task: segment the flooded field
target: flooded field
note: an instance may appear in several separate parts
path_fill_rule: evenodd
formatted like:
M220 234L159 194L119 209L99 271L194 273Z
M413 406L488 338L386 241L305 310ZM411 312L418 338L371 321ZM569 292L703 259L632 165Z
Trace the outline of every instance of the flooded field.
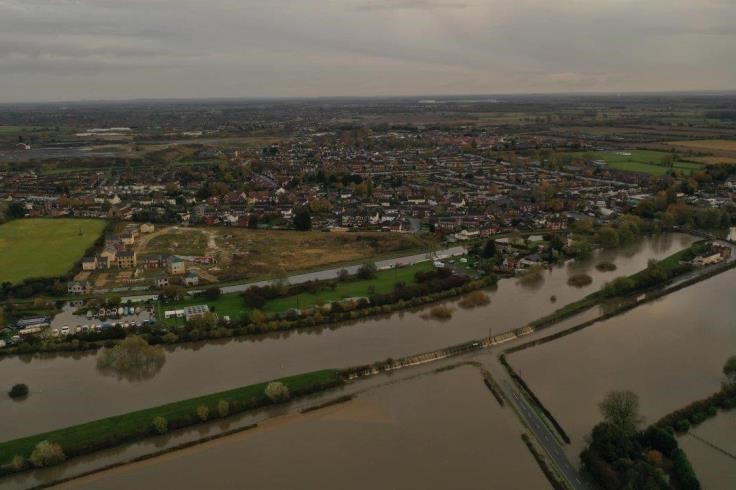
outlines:
M463 366L450 371L427 375L371 389L349 402L302 415L290 415L271 420L252 430L150 460L101 473L66 484L58 488L79 489L126 489L158 486L185 489L199 489L203 480L210 489L249 487L263 489L303 488L342 489L409 488L550 488L549 484L520 438L521 429L510 409L502 409L483 384L479 370L471 366ZM192 474L198 475L197 481L190 479Z
M733 286L736 282L736 270L731 270L620 315L558 340L512 354L509 360L545 405L555 416L573 440L571 451L577 458L585 437L600 418L597 406L609 390L630 389L639 395L642 414L649 423L680 407L718 391L722 380L721 370L727 358L736 352L736 304L733 300Z
M404 311L388 317L368 319L349 325L336 325L263 337L178 346L168 353L166 363L156 377L139 383L102 376L96 369L94 354L43 355L32 358L0 358L0 371L8 384L27 383L32 393L25 401L15 402L8 398L0 398L0 411L7 416L0 418L0 441L183 399L320 368L340 368L429 351L477 338L499 333L519 327L593 291L612 278L642 270L650 258L663 258L689 245L694 239L690 236L675 234L651 238L619 251L608 252L579 264L559 267L546 272L543 280L533 285L520 284L516 279L503 279L491 293L491 305L471 310L458 309L451 320L442 322L422 319L420 311ZM590 286L579 289L566 285L568 276L585 271L594 279ZM604 273L596 271L595 266L601 260L613 261L619 270ZM555 304L549 300L552 295L557 297Z
M686 435L679 439L680 446L686 453L703 487L710 490L726 490L736 488L736 411L720 412L716 417L705 422Z

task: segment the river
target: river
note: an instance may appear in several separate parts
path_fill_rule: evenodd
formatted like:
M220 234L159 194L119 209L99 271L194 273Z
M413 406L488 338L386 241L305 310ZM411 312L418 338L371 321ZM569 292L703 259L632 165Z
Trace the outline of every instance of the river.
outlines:
M509 360L546 407L550 410L573 440L569 455L576 460L585 438L600 417L597 405L610 390L630 389L639 395L641 413L650 424L668 413L714 393L721 388L722 368L727 358L736 353L736 304L733 299L733 286L736 282L736 270L732 269L709 279L557 340L512 354Z
M521 283L515 279L503 279L491 293L491 305L471 310L458 309L451 320L443 322L423 319L420 311L406 311L361 321L351 325L336 325L268 336L177 346L169 351L165 365L156 377L143 381L133 382L103 375L96 370L94 354L86 353L3 358L0 362L0 370L7 385L23 382L29 385L31 395L21 403L0 397L0 440L10 439L148 407L297 373L324 368L340 368L432 350L472 339L500 333L519 327L593 291L612 278L642 270L649 259L665 257L690 244L695 239L689 235L671 234L646 239L617 251L606 251L599 256L578 264L561 266L545 272L543 280L531 285ZM586 271L594 280L590 286L578 289L565 284L569 275ZM615 263L619 270L603 273L595 270L595 264L603 260ZM556 302L549 301L554 294Z

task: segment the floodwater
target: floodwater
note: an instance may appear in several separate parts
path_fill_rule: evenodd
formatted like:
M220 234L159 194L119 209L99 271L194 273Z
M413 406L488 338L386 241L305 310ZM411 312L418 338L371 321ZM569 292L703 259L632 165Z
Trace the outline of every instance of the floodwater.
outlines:
M710 490L730 490L736 488L736 410L727 412L721 412L714 418L708 420L699 426L691 430L689 434L679 438L680 447L685 451L703 487ZM730 456L714 448L706 443L713 445L730 454Z
M736 348L736 305L732 289L736 281L736 270L731 270L704 281L560 339L512 354L508 359L573 440L571 453L576 459L585 437L600 419L597 405L610 390L630 389L639 395L641 413L650 424L668 413L719 391L722 379L722 366Z
M294 374L325 368L340 368L369 363L389 357L396 358L432 350L483 337L517 328L599 288L605 281L643 269L650 258L663 258L689 245L695 239L689 235L672 234L647 239L618 251L608 252L583 263L558 267L545 273L543 281L527 286L514 279L503 279L491 293L491 305L472 310L457 309L452 319L444 322L422 319L420 310L399 312L388 317L371 318L349 325L336 325L261 337L177 346L168 353L166 363L157 376L149 380L133 382L103 376L96 370L94 354L60 354L0 359L0 372L7 385L27 383L31 393L22 403L0 396L0 440L6 440L143 408ZM569 275L587 271L593 278L593 285L580 289L565 284ZM614 262L618 267L618 271L601 273L593 266L603 260ZM555 304L549 300L552 294L558 298Z
M146 461L111 470L73 481L58 488L73 489L122 489L151 487L197 489L206 481L208 489L253 488L263 489L304 488L339 489L412 488L550 488L549 483L521 439L521 428L511 410L501 408L483 383L479 369L464 365L452 370L420 377L371 389L351 401L303 415L294 414L271 420L254 429Z

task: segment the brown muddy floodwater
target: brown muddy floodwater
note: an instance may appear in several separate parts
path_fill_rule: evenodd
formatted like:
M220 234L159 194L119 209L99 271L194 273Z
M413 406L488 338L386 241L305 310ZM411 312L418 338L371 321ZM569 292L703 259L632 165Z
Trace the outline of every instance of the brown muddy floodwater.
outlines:
M691 430L689 434L679 438L679 444L686 453L703 487L709 490L731 490L736 488L736 410L727 412L721 412L714 418ZM708 444L714 445L732 456L723 453Z
M463 366L452 370L423 376L371 389L349 402L302 415L291 415L271 420L253 430L226 437L198 446L73 481L60 487L70 489L115 489L150 488L207 489L256 488L260 489L311 488L329 489L424 488L513 488L538 489L551 487L521 439L521 427L510 409L501 408L483 383L479 370L471 366Z
M17 383L27 383L32 394L21 403L0 396L0 440L6 440L183 399L285 376L325 368L341 368L428 351L487 336L520 327L596 290L605 282L621 275L628 275L644 268L650 258L661 259L689 245L695 238L681 234L669 234L650 238L616 251L607 251L585 262L558 267L546 272L542 281L532 285L521 284L517 279L503 279L491 293L491 305L470 310L457 309L452 319L444 322L422 319L420 310L400 312L387 317L368 319L359 322L269 336L179 346L171 350L161 371L152 379L134 382L103 376L96 370L94 354L47 355L24 358L13 357L0 359L0 373L7 386ZM566 285L568 276L582 272L589 273L594 283L582 289ZM603 260L615 263L619 269L613 272L598 272L594 265ZM549 300L552 294L558 298L555 304Z
M736 352L736 302L734 298L736 270L731 270L714 277L557 340L510 355L509 361L569 434L572 440L571 454L577 459L585 437L600 419L597 405L610 390L630 389L639 395L641 412L647 423L652 423L668 413L720 390L722 378L721 369L727 358Z

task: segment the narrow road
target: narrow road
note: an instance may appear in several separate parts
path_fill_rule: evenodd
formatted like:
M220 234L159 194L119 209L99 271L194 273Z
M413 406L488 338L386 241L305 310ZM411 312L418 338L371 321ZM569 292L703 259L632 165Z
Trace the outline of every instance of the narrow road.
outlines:
M443 258L463 255L468 251L462 246L457 246L439 250L378 261L374 262L378 269L390 268L399 265L411 265L436 258ZM298 284L314 280L336 279L340 270L346 269L350 274L356 274L361 265L356 264L351 266L336 267L289 276L284 279L291 284ZM253 282L245 282L238 284L233 284L221 287L221 292L225 294L242 292L254 286L264 286L272 284L280 279L271 279ZM139 286L95 289L95 294L110 293L125 293L149 291L150 286Z

